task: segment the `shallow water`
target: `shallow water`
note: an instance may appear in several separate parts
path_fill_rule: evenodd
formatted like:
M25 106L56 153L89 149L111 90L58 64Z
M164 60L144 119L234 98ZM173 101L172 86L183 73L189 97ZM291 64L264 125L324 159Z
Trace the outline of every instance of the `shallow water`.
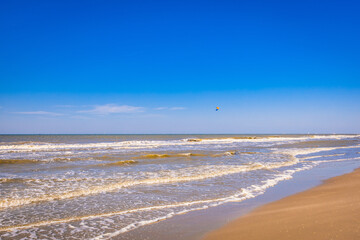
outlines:
M278 136L260 135L0 135L0 239L108 239L148 224L169 218L178 214L211 207L230 202L241 201L261 195L265 191L278 183L292 178L293 173L328 164L351 162L358 162L360 158L360 135L282 135Z

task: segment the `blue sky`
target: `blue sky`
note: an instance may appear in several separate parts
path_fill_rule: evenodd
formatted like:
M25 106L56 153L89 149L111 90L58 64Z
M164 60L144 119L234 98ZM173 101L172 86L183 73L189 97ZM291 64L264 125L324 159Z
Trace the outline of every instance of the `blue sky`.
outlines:
M360 133L360 30L359 2L355 1L36 1L1 1L0 6L0 29L2 33L0 40L0 133L309 133ZM222 109L215 113L216 105Z

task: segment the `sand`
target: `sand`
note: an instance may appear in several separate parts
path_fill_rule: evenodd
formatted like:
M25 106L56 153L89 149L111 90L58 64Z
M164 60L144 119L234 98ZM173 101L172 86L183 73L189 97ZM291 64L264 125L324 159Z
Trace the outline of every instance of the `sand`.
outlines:
M360 169L354 170L354 172L326 180L322 185L268 204L256 209L252 212L226 225L222 228L206 235L203 240L230 240L237 239L254 240L258 239L264 240L273 239L280 240L285 239L298 240L331 240L350 240L360 239Z

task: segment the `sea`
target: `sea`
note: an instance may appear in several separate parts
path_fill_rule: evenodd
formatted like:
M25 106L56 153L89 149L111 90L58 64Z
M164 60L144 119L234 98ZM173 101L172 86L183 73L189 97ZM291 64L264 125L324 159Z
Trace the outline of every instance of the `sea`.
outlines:
M0 135L0 239L120 239L123 234L176 216L233 202L239 202L258 197L279 183L293 178L295 173L330 165L336 168L348 163L360 164L360 135L207 135L192 134L188 135Z

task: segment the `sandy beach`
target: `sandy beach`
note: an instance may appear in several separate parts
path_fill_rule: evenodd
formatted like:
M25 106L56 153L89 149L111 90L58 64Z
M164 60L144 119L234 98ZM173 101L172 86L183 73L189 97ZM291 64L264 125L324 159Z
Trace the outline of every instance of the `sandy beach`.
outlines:
M226 240L245 239L249 240L262 239L317 239L337 239L341 240L360 239L360 169L354 170L354 172L326 180L322 185L263 206L256 209L252 212L206 235L203 240L215 240L219 239Z

